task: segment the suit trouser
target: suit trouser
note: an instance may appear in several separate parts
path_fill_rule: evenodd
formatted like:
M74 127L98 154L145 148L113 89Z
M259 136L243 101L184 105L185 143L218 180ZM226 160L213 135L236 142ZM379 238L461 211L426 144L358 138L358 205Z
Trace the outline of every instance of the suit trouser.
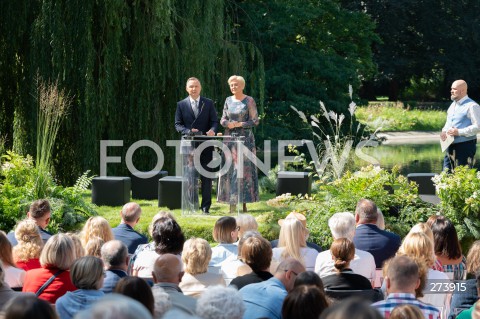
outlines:
M202 199L201 206L201 210L209 210L211 205L211 197L212 183L212 179L204 176L200 173ZM213 157L213 147L208 147L204 149L200 156L200 161L202 168L209 172L212 172L212 169L207 166L212 161Z
M459 165L467 165L472 166L474 158L476 151L476 147L477 139L459 143L452 144L448 147L447 152L444 158L443 166L444 170L446 168L450 171Z

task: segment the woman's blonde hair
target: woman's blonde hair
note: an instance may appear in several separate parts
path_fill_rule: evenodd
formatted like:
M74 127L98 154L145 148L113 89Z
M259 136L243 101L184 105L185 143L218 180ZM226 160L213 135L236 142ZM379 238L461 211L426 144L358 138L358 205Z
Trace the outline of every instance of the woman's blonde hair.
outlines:
M420 308L414 305L408 304L403 304L395 307L392 311L389 318L392 319L423 319L425 318Z
M85 247L85 256L92 256L96 257L101 258L101 249L105 242L102 238L98 237L92 237L94 238L90 238L90 239Z
M201 238L191 238L184 243L182 254L182 261L185 267L185 272L192 275L201 274L207 272L209 263L211 259L212 253L211 247L207 241Z
M416 259L424 260L425 263L429 268L433 266L436 258L434 254L433 247L433 243L427 234L418 232L416 233L411 233L407 234L398 250L397 255L405 255L410 257Z
M473 243L468 252L467 259L466 257L467 263L466 262L467 269L467 273L471 274L475 274L476 272L480 270L480 240L478 240Z
M27 261L35 258L39 258L41 252L44 245L37 225L35 221L31 219L25 219L20 222L17 226L15 230L15 237L17 240L18 244L14 247L12 252L14 257L15 262L23 261Z
M410 233L425 233L431 240L433 244L434 242L434 236L432 231L430 227L427 223L417 223L417 224L413 226L409 232Z
M70 268L76 257L75 252L75 247L73 242L71 238L65 234L59 233L49 238L47 242L44 247L40 256L40 263L42 267L46 268L50 267L57 268L63 270L67 270Z
M74 233L67 233L67 235L71 238L73 242L75 247L75 251L76 259L78 259L85 256L85 250L83 246L80 238L78 234Z
M292 257L298 260L302 263L305 262L300 250L302 247L306 247L306 236L307 232L301 221L295 218L286 218L283 222L280 231L278 247L283 247L285 248L281 255L283 259L290 257Z
M254 217L252 215L248 214L240 214L234 219L236 219L236 223L239 228L239 233L237 237L242 238L243 234L248 231L257 231L258 229L258 224Z
M230 76L227 82L228 82L229 85L232 81L236 81L242 84L243 88L245 88L245 79L241 76L235 75L231 75L233 76Z
M107 220L100 216L95 216L89 218L85 224L81 233L82 244L85 249L90 239L95 237L99 237L105 242L115 239L110 226Z

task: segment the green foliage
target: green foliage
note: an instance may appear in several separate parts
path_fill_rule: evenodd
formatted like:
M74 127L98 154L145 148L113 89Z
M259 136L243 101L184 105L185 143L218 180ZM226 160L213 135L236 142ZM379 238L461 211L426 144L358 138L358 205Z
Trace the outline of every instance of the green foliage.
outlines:
M467 167L469 166L457 166L451 174L444 171L439 175L433 178L437 190L437 194L441 200L440 206L441 208L441 213L451 220L456 227L460 239L476 239L480 238L480 173L473 169Z
M2 217L0 221L0 229L7 231L13 228L16 223L25 217L31 203L35 200L41 198L45 198L49 200L52 208L52 214L50 223L47 229L53 232L75 230L78 225L89 217L96 214L94 206L86 202L82 196L83 192L79 185L88 186L87 181L92 179L86 173L80 177L77 187L68 187L66 188L56 185L50 174L46 174L34 167L32 158L29 156L24 157L8 150L7 154L1 156L0 189L0 213ZM41 192L46 196L42 197L38 197L39 182L45 189Z
M266 176L261 177L259 181L259 189L261 193L268 193L273 194L276 192L277 176L279 168L277 164L273 169L269 170L268 175Z
M383 131L437 131L441 129L445 123L446 117L446 111L422 110L412 110L406 109L401 106L384 106L380 107L376 106L370 106L357 108L356 117L358 121L373 131L379 129Z

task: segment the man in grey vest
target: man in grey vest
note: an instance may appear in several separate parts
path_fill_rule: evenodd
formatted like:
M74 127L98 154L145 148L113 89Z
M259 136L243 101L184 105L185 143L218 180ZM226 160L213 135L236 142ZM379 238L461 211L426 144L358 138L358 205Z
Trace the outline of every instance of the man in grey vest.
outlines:
M453 101L447 112L447 119L440 136L442 141L446 140L448 136L453 136L454 140L448 148L444 159L443 168L447 168L450 171L458 165L468 165L472 166L474 157L476 152L477 133L480 132L480 106L474 101L468 97L467 92L468 86L464 80L455 80L451 87L451 100Z

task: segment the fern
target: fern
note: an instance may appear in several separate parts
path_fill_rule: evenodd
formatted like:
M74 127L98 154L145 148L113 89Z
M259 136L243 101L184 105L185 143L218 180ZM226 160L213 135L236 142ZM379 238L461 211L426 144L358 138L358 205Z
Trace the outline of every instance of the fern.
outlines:
M73 187L76 191L83 191L88 190L88 189L91 184L93 179L96 175L89 176L90 170L87 170L79 177Z

